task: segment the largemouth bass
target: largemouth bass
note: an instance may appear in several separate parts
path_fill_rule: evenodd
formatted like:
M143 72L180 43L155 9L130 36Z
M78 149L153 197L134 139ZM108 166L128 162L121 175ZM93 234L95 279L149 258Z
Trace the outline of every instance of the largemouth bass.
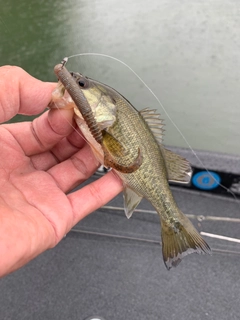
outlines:
M134 108L130 102L114 89L106 85L77 73L71 73L70 77L75 83L72 87L60 82L58 87L53 94L52 105L63 106L73 103L75 112L75 119L99 161L106 166L110 165L123 182L124 188L124 209L126 215L129 219L142 198L149 200L159 214L161 225L162 251L164 262L168 270L172 267L176 267L184 256L193 253L211 253L210 248L189 220L178 207L169 188L169 181L188 183L191 177L191 167L187 160L167 149L162 145L163 135L163 125L160 115L154 110L147 108L140 111ZM94 123L94 129L99 130L101 138L96 142L90 122L81 114L82 104L87 105L91 110ZM73 95L80 94L82 98L81 103ZM65 99L65 104L61 102ZM72 96L75 103L71 100Z

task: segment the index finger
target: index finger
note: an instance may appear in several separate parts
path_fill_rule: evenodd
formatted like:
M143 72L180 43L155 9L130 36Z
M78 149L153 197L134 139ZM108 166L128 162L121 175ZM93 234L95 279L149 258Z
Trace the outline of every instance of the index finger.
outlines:
M12 66L4 66L0 68L0 122L6 121L10 119L18 113L26 115L35 115L41 113L47 106L51 99L51 95L52 91L57 85L54 83L43 82L35 78L30 75L20 67Z
M123 190L124 187L122 182L118 176L113 172L109 172L99 179L93 182L74 192L67 195L68 198L72 206L73 213L72 228L76 224L82 219L89 214L107 203Z

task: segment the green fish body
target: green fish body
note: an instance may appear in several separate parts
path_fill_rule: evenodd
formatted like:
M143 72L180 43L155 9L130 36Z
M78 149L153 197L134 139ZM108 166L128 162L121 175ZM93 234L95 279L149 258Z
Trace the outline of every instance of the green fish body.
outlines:
M169 269L173 266L177 266L183 257L191 253L210 253L210 248L186 216L181 211L176 204L169 186L169 181L173 181L187 184L190 180L192 171L188 161L176 154L164 148L162 144L163 130L163 123L156 111L147 108L139 112L133 107L129 101L111 87L94 80L81 76L81 84L85 82L85 86L81 85L80 88L92 109L97 122L103 131L103 146L109 153L116 163L123 167L127 167L133 163L138 158L139 150L141 157L141 165L137 169L130 173L113 169L123 182L124 186L124 207L127 218L130 218L134 210L140 202L143 197L149 200L159 214L161 225L162 249L163 257L165 265ZM90 139L84 133L92 148L95 153L98 146ZM97 109L101 104L101 116L98 116ZM98 157L104 166L104 157Z

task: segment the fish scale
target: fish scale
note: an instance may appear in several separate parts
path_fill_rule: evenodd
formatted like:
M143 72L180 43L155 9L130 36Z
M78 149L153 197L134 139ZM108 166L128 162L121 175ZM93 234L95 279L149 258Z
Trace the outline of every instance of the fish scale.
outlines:
M111 87L77 73L69 73L58 64L57 69L64 73L66 79L72 76L78 85L70 86L69 95L73 96L76 104L74 108L76 121L79 126L85 120L84 134L94 153L103 165L108 166L110 163L114 171L124 183L124 207L126 215L129 219L142 198L149 200L159 214L161 225L162 249L164 263L168 270L177 266L185 255L193 253L211 253L210 248L189 220L178 207L169 188L169 181L180 183L188 183L191 178L191 168L187 160L165 148L162 144L163 130L163 123L156 111L148 108L139 111L135 109L127 99ZM60 108L65 104L59 100L60 93L65 94L60 86L61 92L54 92L57 98L53 101L52 105L59 103ZM100 141L96 141L91 132L99 132L100 127L102 131L102 137ZM95 116L85 119L81 110ZM103 152L95 151L102 147ZM88 102L84 103L83 95ZM69 107L67 101L65 107Z
M171 193L168 194L164 192L164 188L169 189L165 167L164 159L161 153L160 145L155 140L154 136L146 123L137 110L132 106L127 105L120 99L116 99L117 113L117 117L118 121L107 130L127 149L128 156L116 159L124 165L131 163L136 156L138 146L140 148L143 158L143 162L138 170L130 174L118 173L118 174L127 185L132 188L138 193L142 195L149 200L156 209L162 211L162 217L167 220L169 216L166 211L166 208L168 210L176 205ZM129 147L129 137L131 137L131 143ZM174 214L174 210L170 211Z

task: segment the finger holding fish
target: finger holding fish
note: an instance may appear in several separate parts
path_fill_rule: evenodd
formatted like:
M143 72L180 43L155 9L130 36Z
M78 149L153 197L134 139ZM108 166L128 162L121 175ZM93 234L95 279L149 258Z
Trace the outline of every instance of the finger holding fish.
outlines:
M68 195L69 200L74 212L74 218L72 222L72 227L77 223L83 218L90 213L98 209L99 207L104 205L111 200L120 193L123 189L123 185L121 179L112 172L108 172L107 174L88 185ZM79 195L81 195L83 199L88 199L88 201L79 201Z
M87 180L97 169L100 165L96 158L93 154L89 145L85 143L85 145L80 150L64 161L51 167L47 171L54 179L56 183L61 190L66 193L72 190L80 184Z
M82 134L78 130L76 131L74 130L70 135L64 138L59 142L50 150L36 154L32 155L30 158L33 165L37 170L44 170L44 171L48 170L54 166L74 156L82 149L87 145L86 141L81 137Z
M64 138L69 135L73 132L72 121L73 115L73 111L69 110L62 110L59 112L52 111L43 113L42 115L36 118L31 122L24 122L12 124L2 124L1 128L5 131L1 134L8 134L16 140L21 148L21 152L24 152L26 156L31 156L49 150Z

